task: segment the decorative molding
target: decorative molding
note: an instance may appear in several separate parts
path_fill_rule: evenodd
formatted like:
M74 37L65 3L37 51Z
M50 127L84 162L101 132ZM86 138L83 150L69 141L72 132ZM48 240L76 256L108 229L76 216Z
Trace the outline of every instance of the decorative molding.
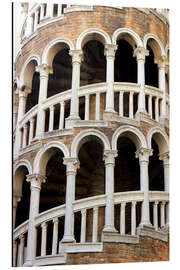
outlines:
M42 145L42 141L37 141L39 142L35 142L30 145L27 146L19 151L19 156L34 150L36 150L36 149L41 147Z
M155 228L147 226L143 226L142 228L137 228L137 232L139 236L144 236L151 237L151 238L160 240L166 242L168 242L168 233L166 233L162 231L158 230L157 232L155 229Z
M81 5L83 6L79 6L73 7L71 6L64 9L64 14L71 13L72 12L87 11L93 11L93 6L89 6L83 5L85 6Z
M86 242L88 243L79 243L69 244L65 244L61 243L62 249L64 249L66 253L77 253L94 252L102 252L103 250L103 243L90 243ZM61 247L60 248L61 250Z
M59 253L61 254L53 255L49 255L37 257L36 258L33 262L33 266L39 266L54 265L58 265L65 264L66 262L67 257L66 253Z
M118 233L114 232L103 232L102 235L102 242L107 242L124 243L128 243L135 244L139 243L139 236L135 235L136 236L132 235L122 235Z

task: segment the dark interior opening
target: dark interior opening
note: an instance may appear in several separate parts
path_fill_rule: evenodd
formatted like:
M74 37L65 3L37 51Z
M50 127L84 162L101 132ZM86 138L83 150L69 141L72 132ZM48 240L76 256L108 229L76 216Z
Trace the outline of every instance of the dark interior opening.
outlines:
M158 146L154 139L152 139L152 144L153 154L149 159L149 190L156 191L164 191L164 174L163 161L159 160L159 151Z
M67 90L71 89L72 79L72 59L70 55L69 54L69 49L65 48L61 50L55 55L52 66L53 66L53 74L50 74L49 77L48 83L47 98Z
M154 63L154 54L150 46L148 44L147 46L147 50L149 50L149 54L150 55L146 56L145 63L145 84L148 85L156 87L158 87L158 68L157 64Z
M86 43L83 48L83 58L84 58L81 64L80 81L80 86L96 83L106 82L106 58L104 54L104 45L100 42L96 40L91 40Z
M39 89L40 81L39 74L38 72L34 72L32 80L32 84L31 93L30 92L27 96L26 107L25 112L27 112L33 107L37 104L38 104L39 93Z
M22 188L22 195L21 199L18 203L16 213L16 218L15 227L19 226L21 224L27 220L29 219L29 215L30 199L30 185L26 180L27 177L25 176L29 174L27 168L24 166L22 166L17 169L23 171L23 175Z
M46 183L42 184L41 190L40 203L40 207L39 212L43 212L47 210L63 204L65 204L66 184L66 167L63 163L63 158L64 156L62 152L58 149L54 148L54 149L50 151L54 151L53 155L48 162L46 168Z
M124 82L137 83L137 64L136 59L137 58L133 57L133 49L132 47L127 41L123 40L118 40L117 44L118 46L115 57L114 70L114 81L117 82Z

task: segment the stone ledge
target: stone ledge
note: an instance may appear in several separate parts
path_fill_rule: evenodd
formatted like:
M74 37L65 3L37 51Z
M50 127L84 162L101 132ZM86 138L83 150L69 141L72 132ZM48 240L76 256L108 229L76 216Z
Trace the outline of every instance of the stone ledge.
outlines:
M168 232L164 232L161 230L156 231L154 227L144 226L142 227L137 228L137 234L140 236L145 236L150 237L154 239L160 240L166 242L168 242Z
M33 261L33 266L41 266L50 265L65 264L66 262L67 255L64 253L59 254L55 255L51 255L36 257L35 261Z
M102 235L102 242L109 242L124 243L128 243L135 244L139 243L139 236L135 235L122 235L118 233L110 232L103 232Z
M70 253L78 253L83 252L81 253L90 252L102 252L103 250L103 243L90 243L86 242L84 243L73 243L75 244L69 243L71 244L65 243L61 243L61 245L59 249L60 254L61 252Z

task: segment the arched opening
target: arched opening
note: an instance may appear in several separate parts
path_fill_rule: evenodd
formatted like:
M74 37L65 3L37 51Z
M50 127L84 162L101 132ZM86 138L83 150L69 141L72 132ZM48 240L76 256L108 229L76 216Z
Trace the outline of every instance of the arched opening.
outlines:
M40 200L39 211L40 213L58 206L65 204L66 188L66 167L63 163L64 154L62 152L59 148L53 147L45 152L42 157L41 164L46 164L45 169L44 167L46 178L46 183L42 184L41 189ZM46 255L50 255L52 251L53 227L53 220L47 222L47 238ZM61 240L64 234L64 217L59 218L58 238L59 242ZM38 236L36 256L40 256L41 252L41 243L42 231L41 227L38 227Z
M105 193L105 167L103 159L103 151L104 151L103 147L102 142L98 137L90 135L82 139L81 144L78 155L78 158L80 162L80 168L77 173L76 179L75 198L77 200L89 197L101 195ZM93 213L93 209L88 209L86 219L87 224L86 231L86 242L92 242L92 229ZM81 212L77 212L75 215L75 224L74 228L75 238L78 243L80 241L81 221ZM101 234L104 224L104 207L100 207L98 211L98 241L100 241Z
M140 173L139 160L135 157L136 147L133 141L124 134L118 138L117 145L117 147L118 155L115 160L114 179L114 192L127 192L140 190ZM131 230L131 203L127 203L126 205L125 212L125 220L126 224L125 226L126 230L125 234L129 234ZM115 228L119 230L120 230L120 205L115 205ZM141 203L137 203L136 206L136 224L139 224L140 220L141 208Z
M115 82L124 82L137 83L137 65L136 58L133 57L133 48L129 42L123 39L119 39L117 42L118 47L116 53L115 57L114 79Z
M103 43L97 40L89 40L88 42L84 44L83 49L83 60L81 66L80 85L80 86L87 85L95 83L99 83L107 81L106 80L106 58L104 54L104 47Z
M156 63L155 62L155 58L157 57L155 53L153 45L154 45L155 41L153 39L149 39L147 45L147 50L149 51L149 55L147 57L146 55L145 64L145 84L148 85L156 87L158 87L158 67Z
M35 69L37 65L37 61L35 60L31 60L27 65L24 72L24 85L30 89L31 89L31 93L29 93L27 97L26 104L25 112L29 111L29 110L37 104L38 104L39 92L39 88L40 82L39 73L35 71Z
M149 190L152 191L164 191L164 174L163 161L159 159L159 148L154 138L152 138L152 144L153 154L149 159Z
M27 177L26 177L29 173L27 168L25 167L27 166L19 166L14 175L13 200L14 198L17 204L16 212L17 213L13 212L13 219L15 219L15 228L21 224L25 221L29 219L29 215L30 199L30 185L26 180Z
M26 104L26 108L25 112L29 111L32 108L37 104L38 104L39 92L40 79L39 74L38 72L34 72L32 79L32 84L31 93L28 94Z
M53 58L52 64L53 70L53 74L49 74L48 87L47 94L47 98L67 90L71 89L72 79L72 60L70 55L69 54L69 48L64 44L60 45L59 44L59 48L55 54Z
M45 170L46 179L46 183L42 185L41 190L40 203L39 212L42 212L60 205L65 204L66 179L66 167L63 163L64 153L63 155L62 151L57 148L54 147L49 149L43 154L49 156Z
M115 55L114 70L114 81L116 82L137 83L137 62L135 57L133 57L133 53L135 45L134 40L128 35L122 35L120 39L116 42L118 47ZM123 98L123 105L124 103L123 111L123 115L127 117L129 117L129 93L124 93ZM137 111L138 97L139 96L135 93L134 92L133 99L133 115ZM119 112L119 93L115 93L114 96L114 101L115 111Z

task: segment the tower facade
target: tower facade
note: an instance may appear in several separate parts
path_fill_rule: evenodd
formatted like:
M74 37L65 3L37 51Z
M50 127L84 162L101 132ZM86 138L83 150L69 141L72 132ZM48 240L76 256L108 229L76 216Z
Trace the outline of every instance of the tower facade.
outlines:
M168 11L155 9L53 4L49 3L27 4L23 3L22 7L25 17L21 33L21 47L14 64L13 113L14 174L13 179L13 266L34 266L68 264L155 261L168 260L169 240L169 30Z

